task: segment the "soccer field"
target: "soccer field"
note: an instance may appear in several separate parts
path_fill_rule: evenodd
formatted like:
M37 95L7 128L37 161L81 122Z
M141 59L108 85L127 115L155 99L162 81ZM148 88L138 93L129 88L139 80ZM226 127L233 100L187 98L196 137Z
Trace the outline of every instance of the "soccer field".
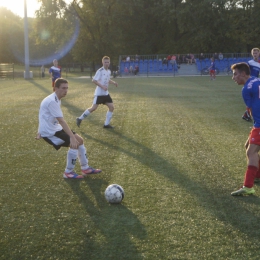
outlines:
M114 101L115 109L111 123L115 129L103 129L106 111L106 107L101 106L77 127L74 119L91 105L95 87L90 79L69 79L69 91L67 97L62 100L62 109L66 120L72 129L84 138L88 153L90 166L103 169L101 174L87 177L83 180L64 180L62 176L65 166L66 148L57 151L42 140L35 141L38 125L38 111L41 100L52 92L50 80L0 80L1 95L0 110L1 147L0 152L0 259L29 259L140 260L235 259L259 259L260 251L260 187L256 186L256 195L244 197L233 197L229 194L238 188L243 182L246 165L244 146L252 124L240 119L245 109L241 95L241 87L232 82L231 77L217 77L217 81L210 81L208 77L198 77L148 78L133 77L128 79L116 79L119 85L117 89L110 84L110 93ZM104 192L107 186L115 182L124 188L125 197L121 205L111 205L105 201ZM80 173L79 163L75 170Z

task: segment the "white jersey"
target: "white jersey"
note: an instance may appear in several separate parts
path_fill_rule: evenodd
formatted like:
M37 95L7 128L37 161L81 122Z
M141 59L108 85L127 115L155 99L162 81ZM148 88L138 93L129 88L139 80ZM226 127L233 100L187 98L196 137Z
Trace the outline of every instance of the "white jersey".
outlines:
M39 113L39 127L38 131L41 135L43 137L49 137L53 136L56 132L62 130L62 126L58 122L57 118L63 118L63 114L60 107L61 103L61 102L56 95L56 93L55 92L45 98L41 103Z
M111 72L108 68L107 71L104 67L100 67L102 68L98 69L93 79L94 80L98 81L100 84L108 87L110 79L111 73ZM95 91L94 95L97 96L104 96L109 94L108 90L106 91L101 88L98 86L97 85Z

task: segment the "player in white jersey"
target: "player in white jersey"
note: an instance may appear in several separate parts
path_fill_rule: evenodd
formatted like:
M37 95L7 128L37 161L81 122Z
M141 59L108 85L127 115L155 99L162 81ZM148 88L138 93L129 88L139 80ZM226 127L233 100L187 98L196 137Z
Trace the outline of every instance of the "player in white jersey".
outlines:
M259 59L260 53L260 52L259 48L253 48L251 51L251 52L253 59L248 61L247 63L248 63L250 70L250 76L259 77L260 67ZM246 108L246 110L241 118L249 122L252 121L251 114L249 108Z
M63 175L64 178L73 179L82 179L86 175L99 173L102 171L99 169L94 169L88 165L88 159L85 146L84 145L82 137L81 137L72 131L64 119L62 111L60 107L61 103L61 99L67 95L68 87L68 81L62 78L58 78L55 82L54 86L55 92L45 98L41 103L39 113L39 125L38 132L36 138L38 140L42 138L48 143L52 145L57 151L62 147L70 147L67 154L67 163L65 171ZM75 173L74 169L77 159L79 158L81 168L82 176Z
M103 56L102 61L103 67L97 70L97 71L92 81L96 86L93 103L91 107L86 110L85 111L80 117L76 118L76 123L79 128L81 123L84 118L85 118L91 113L97 109L100 104L105 104L108 108L108 110L106 114L106 119L103 127L106 128L114 128L110 124L114 109L114 107L112 99L109 94L108 89L109 83L114 84L117 88L118 84L116 82L110 79L111 73L112 72L108 69L110 64L110 58L107 56Z

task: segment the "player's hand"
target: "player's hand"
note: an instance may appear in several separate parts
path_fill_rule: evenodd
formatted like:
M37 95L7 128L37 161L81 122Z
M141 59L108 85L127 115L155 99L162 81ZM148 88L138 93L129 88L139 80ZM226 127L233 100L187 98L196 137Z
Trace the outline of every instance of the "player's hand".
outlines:
M41 139L41 137L40 133L37 133L36 137L34 138L37 140Z
M108 90L108 87L107 86L103 86L103 90L106 91Z
M75 137L73 136L74 137L70 137L70 148L74 149L78 149L79 143Z
M117 88L118 87L118 83L116 82L114 82L114 84Z

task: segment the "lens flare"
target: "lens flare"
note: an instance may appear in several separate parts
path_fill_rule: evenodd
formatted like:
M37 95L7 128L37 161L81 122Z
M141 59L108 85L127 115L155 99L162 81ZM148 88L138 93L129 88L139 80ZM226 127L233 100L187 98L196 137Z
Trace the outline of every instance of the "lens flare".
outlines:
M46 30L42 30L40 34L40 38L43 40L47 40L50 36L50 32Z
M75 19L75 23L73 35L70 37L69 41L57 50L52 53L50 53L47 57L36 59L30 59L30 65L37 66L45 65L48 64L52 63L53 59L57 59L58 60L64 57L72 48L76 42L79 35L80 29L80 24L78 19ZM22 51L20 47L16 46L14 41L11 41L11 45L12 51L17 60L18 60L23 63L25 62L25 58ZM40 34L41 39L44 40L48 39L50 36L50 32L46 31L48 30L43 30Z

